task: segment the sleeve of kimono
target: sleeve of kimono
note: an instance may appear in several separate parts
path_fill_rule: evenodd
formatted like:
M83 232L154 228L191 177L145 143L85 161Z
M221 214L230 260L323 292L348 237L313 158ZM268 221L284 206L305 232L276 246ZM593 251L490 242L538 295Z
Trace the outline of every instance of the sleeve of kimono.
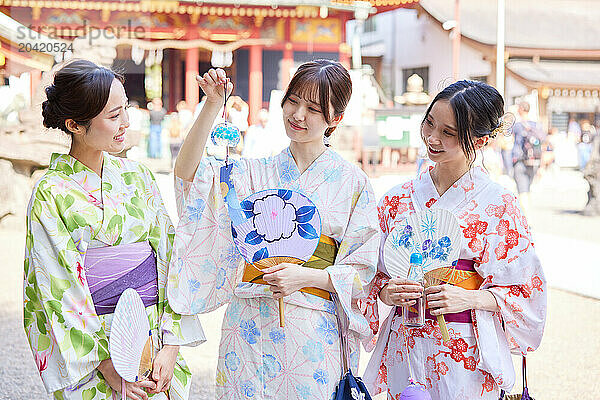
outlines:
M496 298L500 311L496 313L479 310L475 311L476 318L474 324L476 337L478 341L483 369L492 372L500 365L511 363L510 359L498 354L498 348L508 345L512 352L525 355L528 351L532 351L539 346L545 326L547 293L546 282L541 265L536 253L526 220L518 206L518 200L511 194L503 194L502 203L497 205L491 204L485 210L490 218L485 223L489 224L483 244L482 258L477 270L484 279L481 289L488 289Z
M192 315L180 315L172 310L165 295L166 283L166 278L168 275L169 262L171 258L175 232L171 220L167 213L155 180L150 170L143 167L149 179L148 183L151 189L150 194L156 206L156 220L150 233L149 239L156 248L157 258L157 266L159 273L159 300L162 300L162 308L161 319L159 323L159 332L161 333L163 344L178 345L196 346L202 343L206 340L201 326L196 316Z
M366 299L359 301L359 306L364 310L364 314L368 322L373 335L377 335L379 328L379 310L378 303L380 290L388 283L390 279L387 275L383 266L383 247L386 239L389 233L387 219L389 216L382 197L377 207L379 223L379 241L378 256L377 271L374 278L369 286L368 295Z
M373 191L365 176L365 183L354 196L357 200L353 207L347 227L339 249L335 264L327 268L330 277L341 304L350 321L349 329L358 333L363 339L368 340L372 336L367 320L358 305L358 300L366 298L369 290L368 286L375 274L377 267L379 236Z
M71 195L54 197L39 187L34 192L29 207L27 218L27 230L24 266L24 328L45 388L50 393L75 384L95 369L103 359L109 359L108 340L96 313L86 281L81 256L69 231L79 228L65 221L77 220L70 215L69 208L73 202Z
M238 271L241 259L235 247L231 233L231 223L221 191L220 182L220 167L224 164L211 157L204 157L197 170L193 182L189 183L176 178L175 186L178 203L180 219L176 231L167 287L167 294L171 307L177 312L184 314L208 313L228 302L231 298L238 280ZM235 162L232 175L240 165Z
M500 309L500 317L509 343L513 352L524 354L538 347L541 340L545 323L547 294L546 282L540 261L536 254L532 238L526 220L518 206L518 201L513 195L505 194L503 198L504 204L499 206L491 206L487 209L503 215L499 218L491 219L497 224L495 228L496 234L488 236L488 240L485 246L488 253L486 261L479 266L480 271L485 271L483 288L487 289L495 296Z
M381 289L389 282L390 278L387 274L384 264L384 244L397 219L401 219L405 213L409 213L412 208L410 201L410 195L406 192L412 184L409 181L401 186L396 186L389 191L382 197L377 206L377 211L379 226L379 241L377 271L375 277L370 286L369 294L365 300L361 302L361 307L366 309L366 316L373 334L377 334L380 327L378 302Z
M182 179L175 176L175 182L174 182L176 202L178 217L181 218L186 208L186 205L189 193L192 186L193 182L188 181Z

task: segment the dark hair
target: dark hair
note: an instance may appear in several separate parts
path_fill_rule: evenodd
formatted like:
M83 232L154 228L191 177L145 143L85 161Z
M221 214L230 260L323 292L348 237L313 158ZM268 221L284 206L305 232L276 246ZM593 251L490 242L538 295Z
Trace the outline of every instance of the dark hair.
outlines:
M474 138L485 137L500 126L500 119L504 113L504 100L495 88L482 82L477 81L461 80L450 85L437 94L427 109L421 127L424 123L434 104L440 100L448 101L454 114L457 126L459 143L470 164L475 161L475 151Z
M57 128L71 135L65 124L66 119L71 119L87 128L91 120L99 114L107 104L113 79L118 79L122 84L125 79L121 75L107 68L95 64L86 60L75 60L66 64L55 73L53 83L45 89L47 99L42 104L43 125L48 128Z
M330 101L333 108L333 112L334 118L339 117L344 113L350 99L352 92L352 82L349 74L343 65L336 61L321 59L317 59L300 65L290 82L281 103L282 107L292 93L308 100L314 99L318 96L318 102L325 120L329 125L332 121L329 108ZM325 130L325 136L329 137L335 129L334 127Z

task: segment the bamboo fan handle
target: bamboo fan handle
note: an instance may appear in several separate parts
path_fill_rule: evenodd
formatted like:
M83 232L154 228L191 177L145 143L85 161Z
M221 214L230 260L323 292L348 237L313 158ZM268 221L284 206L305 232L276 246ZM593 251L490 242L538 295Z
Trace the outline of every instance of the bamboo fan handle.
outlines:
M297 264L301 264L304 262L300 259L289 257L273 257L265 259L252 263L254 267L261 271L266 268L285 262ZM282 329L285 325L284 310L284 305L283 298L278 299L279 319L279 324Z
M281 298L278 300L279 310L279 319L280 327L282 327L283 328L285 323L284 322L284 307L283 298Z
M426 287L430 287L444 281L435 274L440 269L438 269L427 272L425 275ZM443 314L436 317L436 318L442 337L444 343L450 340L449 334Z
M448 331L445 320L443 315L438 315L437 318L436 317L441 332L442 338L444 343L449 341L450 339Z

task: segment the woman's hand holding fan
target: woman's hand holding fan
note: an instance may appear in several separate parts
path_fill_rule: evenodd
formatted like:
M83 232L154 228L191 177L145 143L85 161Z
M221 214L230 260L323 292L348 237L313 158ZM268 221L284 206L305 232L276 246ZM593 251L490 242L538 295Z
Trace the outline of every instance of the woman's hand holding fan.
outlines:
M413 253L421 253L423 260L423 270L425 274L426 288L441 283L441 280L436 280L433 274L428 272L452 265L459 258L462 242L460 227L456 218L450 211L436 208L410 214L406 219L398 222L388 236L384 245L384 264L391 278L408 278L410 267L410 258ZM443 315L439 313L437 320L444 341L449 341L449 336Z
M302 264L310 259L318 245L321 234L321 221L319 213L313 202L307 197L297 192L283 189L270 189L255 193L239 203L246 220L232 226L232 233L235 245L240 253L247 263L252 265L262 272L270 274L269 278L277 288L283 280L287 281L288 288L297 290L306 286L299 287L300 279L292 279L299 274L293 272ZM280 326L284 327L283 302L283 296L279 297ZM310 268L304 268L302 272L306 277L310 272ZM297 264L293 269L289 264ZM264 273L256 279L265 277Z
M155 390L150 390L149 393L157 393L166 391L170 386L174 371L175 365L179 351L179 346L171 345L164 345L162 349L157 354L153 362L152 379L156 384Z
M156 384L154 381L146 379L138 382L124 382L126 395L129 399L136 400L142 399L143 400L148 399L147 393L153 392L156 388ZM116 392L123 392L123 383L121 377L115 369L111 359L107 359L102 361L97 368L100 372L107 383Z
M104 368L108 376L107 380L110 386L122 393L123 400L128 397L135 400L148 398L144 389L156 390L156 383L150 379L154 360L154 346L148 318L146 314L144 305L137 291L129 288L122 293L116 306L111 326L109 341L109 352L111 356L110 365L106 364ZM114 382L113 370L121 377L121 390L118 390L118 383Z
M469 290L456 286L443 284L443 285L428 286L425 292L427 299L428 306L432 315L440 315L453 313L457 313L475 308L474 305L474 295L479 294L475 291Z
M274 299L280 299L306 287L314 287L329 291L334 291L329 275L326 271L317 269L309 269L296 264L286 263L282 263L278 265L264 269L264 273L263 280L269 284L274 294Z

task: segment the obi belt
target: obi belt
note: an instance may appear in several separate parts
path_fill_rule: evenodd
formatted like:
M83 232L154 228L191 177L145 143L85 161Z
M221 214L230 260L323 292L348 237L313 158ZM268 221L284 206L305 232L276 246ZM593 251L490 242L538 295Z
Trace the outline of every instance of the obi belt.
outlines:
M338 246L335 240L330 237L321 234L317 248L309 260L302 264L303 267L320 269L324 269L334 264L338 251ZM245 282L268 285L263 279L264 274L256 265L260 266L260 261L254 264L246 263L241 281ZM331 296L329 292L322 289L310 287L299 289L303 292L318 296L327 300L331 300Z
M155 255L148 241L88 249L85 256L84 268L91 295L97 315L112 314L123 291L129 288L135 289L140 296L145 307L158 304L158 275Z
M474 260L459 259L455 267L437 268L435 278L441 285L445 283L461 287L468 290L478 290L483 281L482 277L478 274L474 267ZM466 310L458 313L449 313L443 315L446 322L472 323L472 319L471 310ZM428 308L425 311L425 319L436 320L436 317L431 314ZM402 307L396 307L396 313L400 315L402 312Z

